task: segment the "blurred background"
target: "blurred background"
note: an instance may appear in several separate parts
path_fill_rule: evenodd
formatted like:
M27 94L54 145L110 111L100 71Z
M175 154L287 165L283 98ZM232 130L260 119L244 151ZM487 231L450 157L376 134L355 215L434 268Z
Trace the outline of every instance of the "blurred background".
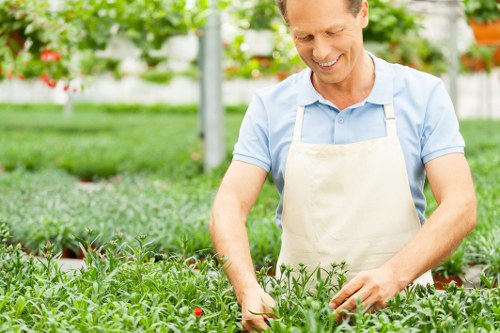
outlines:
M204 34L211 2L219 10L222 56L221 60L223 99L224 105L248 103L255 88L274 83L303 68L273 0L250 1L166 0L134 1L128 0L84 1L80 0L2 0L0 11L1 23L0 69L0 103L54 103L63 104L68 101L97 103L184 104L198 103L200 99L200 64L204 56L200 41ZM365 32L366 47L375 54L392 62L398 62L442 77L446 82L460 118L481 117L500 117L499 30L493 30L485 40L473 34L474 23L490 23L500 16L497 0L370 0L370 23Z

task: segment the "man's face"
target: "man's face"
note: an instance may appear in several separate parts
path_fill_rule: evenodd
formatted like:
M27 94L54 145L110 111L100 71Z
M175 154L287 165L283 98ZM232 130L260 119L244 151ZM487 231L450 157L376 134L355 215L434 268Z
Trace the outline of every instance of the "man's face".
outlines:
M364 1L360 11L355 18L347 9L346 0L287 0L287 18L297 51L302 59L313 72L315 85L340 84L350 77L352 73L362 62L364 52L362 34L362 29L368 24L368 3Z

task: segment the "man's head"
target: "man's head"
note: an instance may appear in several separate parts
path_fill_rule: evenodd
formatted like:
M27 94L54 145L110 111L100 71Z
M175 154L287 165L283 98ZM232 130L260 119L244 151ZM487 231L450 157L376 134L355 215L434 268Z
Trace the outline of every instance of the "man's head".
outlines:
M363 65L365 54L363 44L363 29L368 23L368 0L278 0L279 9L286 15L286 21L289 27L297 50L302 60L313 72L313 83L317 89L326 88L331 84L342 84L350 82L361 82L361 78L367 73L362 73L364 69Z
M361 3L362 5L363 0L343 0L345 1L347 10L354 16L357 16L361 8ZM288 23L286 11L287 5L286 7L287 0L276 0L276 3L279 9L281 14L287 23Z

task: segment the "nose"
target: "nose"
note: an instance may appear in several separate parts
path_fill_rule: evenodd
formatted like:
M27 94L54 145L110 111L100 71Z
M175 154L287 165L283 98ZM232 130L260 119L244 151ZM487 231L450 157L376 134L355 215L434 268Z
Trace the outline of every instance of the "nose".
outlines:
M319 61L321 61L327 59L331 49L326 39L321 37L317 37L314 41L313 50L313 56L314 60Z

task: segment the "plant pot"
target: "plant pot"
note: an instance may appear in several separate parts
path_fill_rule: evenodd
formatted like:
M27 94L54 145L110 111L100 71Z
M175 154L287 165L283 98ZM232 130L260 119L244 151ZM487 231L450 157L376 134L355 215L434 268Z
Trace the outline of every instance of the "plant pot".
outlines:
M122 34L112 35L105 50L97 50L95 53L98 58L110 59L117 60L124 60L128 58L138 58L142 52L134 45L135 44Z
M270 56L274 49L275 44L273 31L269 30L248 30L245 34L245 43L248 45L248 49L247 53L251 56L264 57Z
M465 54L462 54L460 57L461 62L464 68L472 72L482 72L486 70L487 66L484 60L480 58L476 57L472 57Z
M471 19L469 22L476 40L477 44L484 45L500 45L500 20L495 21L487 23L479 23Z
M433 275L434 284L436 289L439 290L446 290L447 286L453 281L455 282L457 286L463 286L463 282L461 278L458 276L451 276L451 275L447 277L442 275Z
M493 57L493 63L495 67L496 67L500 66L500 47L499 45L496 49L495 53Z
M195 60L198 56L198 51L199 47L198 38L195 33L191 33L186 35L179 35L171 37L167 40L162 48L170 59L183 61L188 62Z

